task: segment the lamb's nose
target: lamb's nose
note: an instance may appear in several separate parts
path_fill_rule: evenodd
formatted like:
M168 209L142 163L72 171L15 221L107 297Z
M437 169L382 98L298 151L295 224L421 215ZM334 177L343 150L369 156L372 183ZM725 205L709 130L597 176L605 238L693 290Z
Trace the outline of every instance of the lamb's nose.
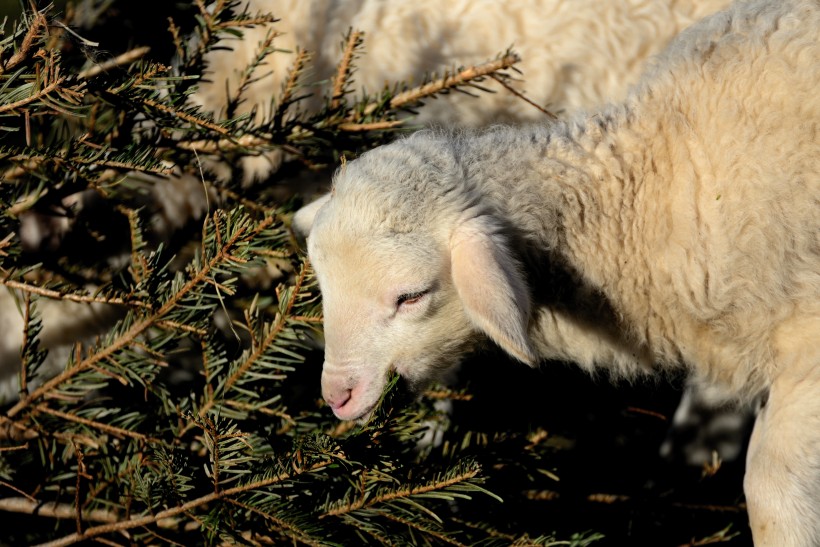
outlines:
M338 389L325 389L323 395L325 400L331 408L331 409L335 411L343 407L350 399L352 394L352 390L344 388Z

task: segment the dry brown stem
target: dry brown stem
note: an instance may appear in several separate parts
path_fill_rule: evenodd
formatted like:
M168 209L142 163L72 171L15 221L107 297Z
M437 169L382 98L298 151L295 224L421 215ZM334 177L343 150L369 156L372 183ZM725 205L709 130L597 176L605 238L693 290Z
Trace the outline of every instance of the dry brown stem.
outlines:
M88 79L107 71L117 67L130 64L146 55L150 51L150 47L145 46L135 48L106 61L95 65L85 70L81 71L77 76L81 79Z
M452 485L460 483L478 476L479 470L472 470L443 481L414 488L399 489L380 496L371 497L369 498L364 495L357 500L347 505L328 511L318 518L324 518L328 516L336 516L346 514L364 508L373 506L377 504L421 494L445 488Z
M333 80L333 89L331 97L331 108L335 109L340 106L342 97L344 96L346 84L351 74L352 64L353 57L357 48L361 46L364 37L364 33L360 31L351 31L348 36L344 51Z
M66 77L59 77L35 93L30 96L8 104L0 105L0 113L9 111L13 111L21 107L43 98L50 93L56 90L66 79Z
M502 78L492 73L490 76L492 78L515 96L529 104L548 116L551 120L558 120L557 116L543 107L539 105L511 86Z
M337 126L339 130L350 132L361 132L379 130L384 130L399 127L404 124L404 120L392 120L390 121L383 121L368 123L350 123L348 122L342 123Z
M68 421L79 423L118 437L128 437L147 442L155 442L158 440L136 432L113 426L50 408L44 404L40 404L35 407L37 411L52 415Z
M517 54L510 53L500 58L495 60L465 68L452 76L448 75L426 84L403 92L396 95L390 100L390 107L396 109L416 103L425 98L445 90L454 88L480 78L511 67L521 60ZM375 111L379 107L376 102L365 107L363 114L367 115Z
M67 294L37 286L9 279L0 279L0 284L29 293L36 294L45 297L53 299L70 301L80 303L92 303L118 305L145 308L150 308L150 305L136 300L128 301L118 298L108 298L85 295L71 294Z
M148 515L105 524L86 529L82 535L74 533L53 541L41 544L40 547L61 547L69 545L105 534L155 524L165 519L172 518L217 500L229 498L245 492L270 486L290 479L301 474L316 471L328 466L330 462L322 462L307 468L297 469L292 473L279 475L247 484L211 493L178 506L161 511L153 515Z
M0 75L14 68L21 63L27 58L40 30L47 28L47 22L45 17L42 13L37 11L33 19L31 25L28 29L19 49L9 60L0 67Z

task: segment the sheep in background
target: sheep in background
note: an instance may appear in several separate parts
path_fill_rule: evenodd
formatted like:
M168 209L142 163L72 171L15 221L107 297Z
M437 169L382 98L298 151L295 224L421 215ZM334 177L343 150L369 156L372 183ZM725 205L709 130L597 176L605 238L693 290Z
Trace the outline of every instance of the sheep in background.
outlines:
M50 352L45 361L40 367L35 379L29 379L29 387L39 385L43 378L48 378L61 371L74 349L74 342L91 340L94 335L104 333L122 313L117 307L100 304L87 304L74 302L39 299L36 304L43 327L38 339L41 348L48 348ZM0 401L6 402L17 399L19 386L16 380L20 372L21 356L24 339L24 312L22 308L22 293L3 287L0 291L0 330L3 334L0 338L0 378L6 379L0 383Z
M270 116L271 100L279 93L293 63L297 46L313 54L311 81L325 81L333 75L340 56L339 43L349 27L367 32L366 53L353 77L355 91L379 92L387 82L419 82L425 73L484 62L512 45L523 59L519 65L524 80L511 84L537 103L559 112L591 107L605 100L622 100L629 85L636 82L647 58L659 52L682 29L728 5L730 0L607 0L532 0L515 2L418 0L411 2L391 2L384 0L246 0L249 13L271 13L281 21L246 30L242 38L227 37L219 44L231 49L214 49L206 55L207 79L191 97L191 103L222 116L229 97L236 93L241 73L258 54L259 45L272 30L281 33L273 43L280 50L268 56L244 94L236 114L255 112L259 123ZM498 92L477 102L460 92L427 103L413 123L477 127L493 123L542 120L544 114L490 80L481 85ZM278 168L282 153L243 158L246 182L266 176ZM322 103L318 91L303 103L303 108L314 112Z
M816 0L754 0L740 3L695 25L674 41L625 102L548 127L498 128L474 136L426 131L363 155L337 172L333 193L298 219L311 229L307 247L323 293L326 348L322 392L339 419L365 418L377 403L391 369L420 387L486 337L523 362L533 364L542 359L573 360L589 370L604 366L627 377L687 366L702 380L723 386L741 400L767 397L752 434L744 486L755 544L762 546L806 546L820 544L820 275L820 62L820 3Z

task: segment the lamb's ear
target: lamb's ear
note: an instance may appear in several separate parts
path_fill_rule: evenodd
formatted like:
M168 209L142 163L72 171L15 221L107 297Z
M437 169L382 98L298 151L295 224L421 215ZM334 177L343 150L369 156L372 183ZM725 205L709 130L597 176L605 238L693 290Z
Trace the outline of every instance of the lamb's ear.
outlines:
M491 218L484 216L467 219L457 227L451 238L451 265L454 284L469 319L504 350L524 363L534 366L536 359L527 334L530 311L530 299L525 280L507 246L502 235L498 231Z
M291 227L299 242L303 247L312 227L317 213L330 199L332 193L328 193L318 199L304 206L295 213L293 217Z

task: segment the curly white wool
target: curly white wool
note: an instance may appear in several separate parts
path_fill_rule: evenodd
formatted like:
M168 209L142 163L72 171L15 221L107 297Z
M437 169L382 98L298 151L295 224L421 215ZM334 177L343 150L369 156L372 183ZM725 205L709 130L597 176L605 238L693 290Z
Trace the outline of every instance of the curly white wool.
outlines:
M820 545L820 214L820 62L820 3L816 0L755 0L740 2L681 33L623 103L547 127L499 127L476 135L425 131L365 154L337 172L333 194L299 216L297 224L311 229L307 247L323 293L326 351L322 382L324 396L339 418L354 419L370 414L392 369L414 383L423 384L485 337L525 363L558 358L628 376L686 364L702 379L723 386L742 400L766 394L767 402L757 419L750 444L745 489L755 544L778 547Z
M379 92L387 82L419 83L425 74L483 62L512 46L521 56L521 80L511 84L537 103L560 114L623 98L630 84L635 84L648 58L662 50L673 37L692 23L729 5L729 0L542 0L523 0L512 2L461 0L452 1L426 0L399 2L383 0L247 0L249 13L271 13L281 21L246 30L242 38L226 37L219 45L230 49L211 50L206 59L208 81L200 85L190 102L222 116L229 96L235 93L242 71L257 56L260 42L272 31L279 33L273 44L281 50L269 55L244 93L237 115L255 110L258 121L270 115L272 100L280 93L298 47L312 53L311 81L320 82L331 77L339 60L341 39L350 27L366 32L365 51L353 77L353 92ZM545 115L490 80L481 83L496 93L477 100L460 92L428 101L413 123L425 125L477 127L500 122L538 121ZM247 179L262 178L279 167L281 153L243 159ZM315 91L303 107L314 112L321 103L320 91Z

